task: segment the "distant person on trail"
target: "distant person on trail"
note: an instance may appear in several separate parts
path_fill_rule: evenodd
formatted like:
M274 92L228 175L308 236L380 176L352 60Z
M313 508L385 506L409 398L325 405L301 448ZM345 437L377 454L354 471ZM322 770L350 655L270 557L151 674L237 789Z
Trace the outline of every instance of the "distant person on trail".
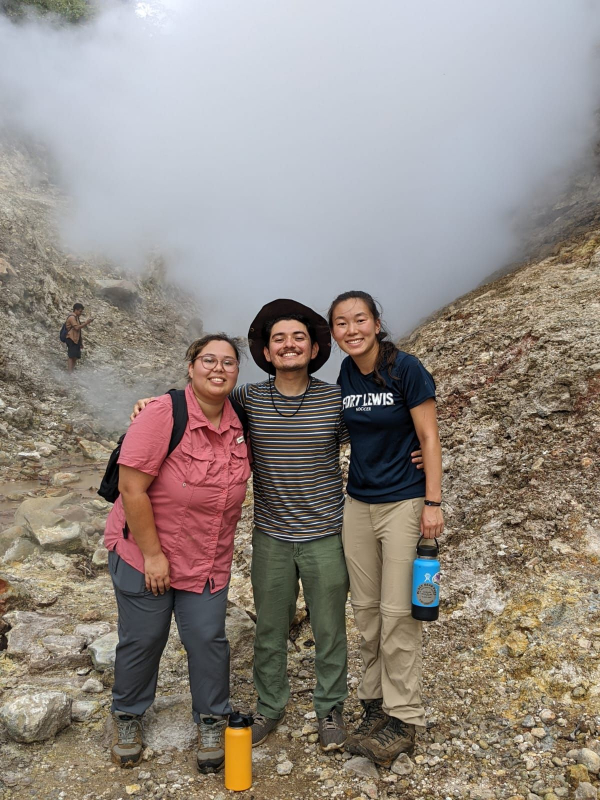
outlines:
M118 608L118 642L115 661L112 710L113 728L112 760L123 768L138 765L142 755L142 716L154 700L161 656L167 642L173 614L187 655L193 717L198 727L197 767L201 773L215 772L224 765L224 732L231 709L229 694L229 647L225 627L226 611L236 526L240 518L250 469L243 425L228 398L238 379L240 353L236 342L223 333L198 338L188 349L188 385L183 394L159 396L131 425L120 447L118 488L120 493L106 521L105 542ZM185 427L181 430L182 408Z
M80 322L80 318L85 307L80 303L75 303L73 307L72 313L68 316L65 324L67 331L66 341L68 357L68 372L72 374L77 362L81 357L81 350L83 347L83 341L81 332L83 328L88 326L93 321L93 317L84 322Z

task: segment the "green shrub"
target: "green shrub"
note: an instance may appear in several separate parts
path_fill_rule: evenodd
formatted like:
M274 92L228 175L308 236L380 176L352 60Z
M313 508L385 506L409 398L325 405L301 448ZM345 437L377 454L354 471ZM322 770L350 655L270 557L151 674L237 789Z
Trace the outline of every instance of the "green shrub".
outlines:
M92 8L87 0L0 0L0 8L4 13L13 18L19 18L24 16L29 10L35 10L41 13L52 13L64 18L70 22L77 22L82 21L89 17L92 12Z

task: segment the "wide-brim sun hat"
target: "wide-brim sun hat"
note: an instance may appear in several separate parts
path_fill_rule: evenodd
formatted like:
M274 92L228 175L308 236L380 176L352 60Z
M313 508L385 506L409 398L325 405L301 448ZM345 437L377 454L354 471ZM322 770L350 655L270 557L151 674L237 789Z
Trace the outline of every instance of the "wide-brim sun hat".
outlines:
M309 374L316 372L325 364L331 353L331 335L327 321L311 308L293 300L287 299L277 299L263 306L251 324L248 334L249 348L253 359L260 368L272 375L276 372L273 364L266 359L264 353L264 348L268 346L268 342L263 337L263 328L267 322L283 317L299 315L307 318L315 332L315 340L319 347L317 355L308 365Z

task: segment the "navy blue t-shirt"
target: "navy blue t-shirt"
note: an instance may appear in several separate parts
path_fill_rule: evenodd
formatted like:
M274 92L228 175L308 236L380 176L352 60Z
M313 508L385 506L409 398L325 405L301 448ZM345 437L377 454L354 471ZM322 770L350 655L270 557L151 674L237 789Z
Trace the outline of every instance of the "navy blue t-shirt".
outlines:
M399 350L392 373L398 378L393 380L385 369L379 372L386 383L385 389L375 383L372 373L363 375L350 357L343 360L338 382L342 390L343 416L351 439L351 458L347 490L351 497L363 502L375 504L393 502L425 496L425 474L412 463L410 454L420 446L410 412L412 408L435 396L435 384L433 378L417 358Z

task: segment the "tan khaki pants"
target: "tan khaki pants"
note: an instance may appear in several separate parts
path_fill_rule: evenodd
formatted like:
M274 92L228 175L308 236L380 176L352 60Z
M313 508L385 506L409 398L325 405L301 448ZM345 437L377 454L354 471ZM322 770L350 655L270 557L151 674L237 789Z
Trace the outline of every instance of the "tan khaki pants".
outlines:
M408 723L425 726L425 717L421 699L422 687L422 623L411 617L411 596L412 566L420 533L420 518L423 505L423 498L383 504L368 504L346 497L342 538L350 582L351 600L357 625L361 635L361 653L363 664L362 681L358 689L358 698L368 700L382 698L385 712Z

